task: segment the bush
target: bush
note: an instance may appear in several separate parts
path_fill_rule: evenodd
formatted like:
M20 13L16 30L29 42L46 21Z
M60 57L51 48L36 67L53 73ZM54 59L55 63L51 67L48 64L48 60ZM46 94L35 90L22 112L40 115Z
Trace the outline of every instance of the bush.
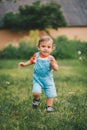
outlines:
M54 39L54 42L56 46L55 52L54 50L53 55L57 58L63 59L66 58L68 59L73 58L71 59L75 58L78 58L78 51L81 51L81 55L85 57L87 57L87 43L86 42L82 42L78 40L68 40L66 36L61 36L56 39Z
M23 59L29 58L36 52L36 48L27 43L26 43L23 41L21 41L18 48L18 58L25 58Z
M0 52L0 58L3 59L12 59L17 58L17 50L18 52L17 48L11 45L10 45L6 47Z
M56 44L56 48L53 52L53 55L57 58L64 59L68 58L66 59L74 59L78 58L80 60L85 63L87 63L87 44L86 42L82 42L77 40L68 40L67 37L63 36L61 36L55 39L54 40L55 46ZM10 45L5 48L0 52L0 56L1 60L2 58L7 59L5 58L10 59L16 59L14 58L18 59L22 58L23 59L29 59L37 50L36 46L33 44L28 42L22 41L20 42L18 47L13 47L15 46ZM80 55L79 53L80 51Z
M19 44L19 47L15 47L11 45L9 45L1 51L0 52L0 58L3 59L27 59L31 57L37 50L37 48L33 46L30 45L30 44L23 41L22 40Z
M72 44L75 44L71 42L66 38L68 37L62 36L58 37L60 38L55 39L55 41L54 41L56 45L56 50L54 52L56 57L58 57L62 59L67 58L75 58L76 57L75 50L75 46Z

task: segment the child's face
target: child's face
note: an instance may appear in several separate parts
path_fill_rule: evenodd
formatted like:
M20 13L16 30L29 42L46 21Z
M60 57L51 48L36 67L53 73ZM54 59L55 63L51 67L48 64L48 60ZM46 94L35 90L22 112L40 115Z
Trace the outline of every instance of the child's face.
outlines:
M39 46L38 49L41 53L43 56L49 56L50 54L53 50L53 43L50 41L42 41Z

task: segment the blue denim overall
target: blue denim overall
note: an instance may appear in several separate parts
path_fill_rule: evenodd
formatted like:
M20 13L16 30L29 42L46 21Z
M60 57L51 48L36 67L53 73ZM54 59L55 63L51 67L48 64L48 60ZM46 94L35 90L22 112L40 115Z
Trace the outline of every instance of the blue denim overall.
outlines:
M38 51L36 54L36 62L34 67L33 80L33 88L32 92L35 93L41 93L42 89L44 90L45 94L48 98L52 98L57 96L54 82L53 75L50 64L50 56L49 56L46 58L40 58L39 54L40 56L40 54Z

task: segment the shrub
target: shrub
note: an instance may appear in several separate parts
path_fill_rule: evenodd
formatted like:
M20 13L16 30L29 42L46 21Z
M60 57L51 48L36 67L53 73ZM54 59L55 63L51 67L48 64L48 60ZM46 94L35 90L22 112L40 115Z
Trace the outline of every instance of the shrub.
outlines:
M78 58L78 51L80 50L82 52L82 56L87 57L87 43L79 41L80 40L68 40L66 36L61 36L56 39L54 39L54 42L56 46L55 52L54 50L53 55L57 58L64 59L65 58L69 58L67 59L72 58Z
M68 58L75 58L75 51L74 53L75 48L72 44L72 42L71 42L66 38L68 37L62 36L58 37L57 39L55 39L54 43L55 41L56 46L56 50L54 52L55 56L61 58L61 59Z
M32 46L28 43L24 42L26 41L22 41L19 43L19 47L15 47L11 45L9 45L6 47L1 51L0 52L0 58L3 59L22 59L20 58L25 59L29 58L37 51L36 47Z
M9 45L3 49L0 53L0 58L5 59L12 59L13 57L13 59L16 58L17 58L17 48L11 45Z
M18 51L18 58L25 58L23 59L29 58L36 52L36 48L32 46L30 45L32 44L26 43L23 41L22 40L19 44Z
M82 42L77 40L68 40L67 37L63 36L61 36L55 39L54 40L55 46L56 44L56 48L53 52L53 55L57 58L64 59L68 58L66 59L74 59L78 58L79 59L83 61L81 62L87 63L87 44L86 42ZM18 59L22 58L23 59L29 59L37 50L36 46L28 41L24 42L26 41L22 41L20 42L18 47L13 47L15 46L10 45L3 49L0 53L0 58L9 59L14 59L14 58ZM78 52L81 52L81 54L78 54Z

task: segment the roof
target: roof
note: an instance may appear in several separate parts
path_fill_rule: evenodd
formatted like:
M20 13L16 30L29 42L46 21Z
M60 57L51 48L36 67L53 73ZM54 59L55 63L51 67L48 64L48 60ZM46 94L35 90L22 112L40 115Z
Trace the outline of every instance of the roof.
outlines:
M61 10L62 10L66 20L68 26L87 26L87 0L54 0L52 1L54 1L58 2L61 6ZM31 4L37 0L16 0L14 1L8 1L0 2L0 25L2 20L2 19L5 13L10 12L16 12L18 11L18 7L21 5ZM52 0L47 0L43 0L43 2L51 2Z

